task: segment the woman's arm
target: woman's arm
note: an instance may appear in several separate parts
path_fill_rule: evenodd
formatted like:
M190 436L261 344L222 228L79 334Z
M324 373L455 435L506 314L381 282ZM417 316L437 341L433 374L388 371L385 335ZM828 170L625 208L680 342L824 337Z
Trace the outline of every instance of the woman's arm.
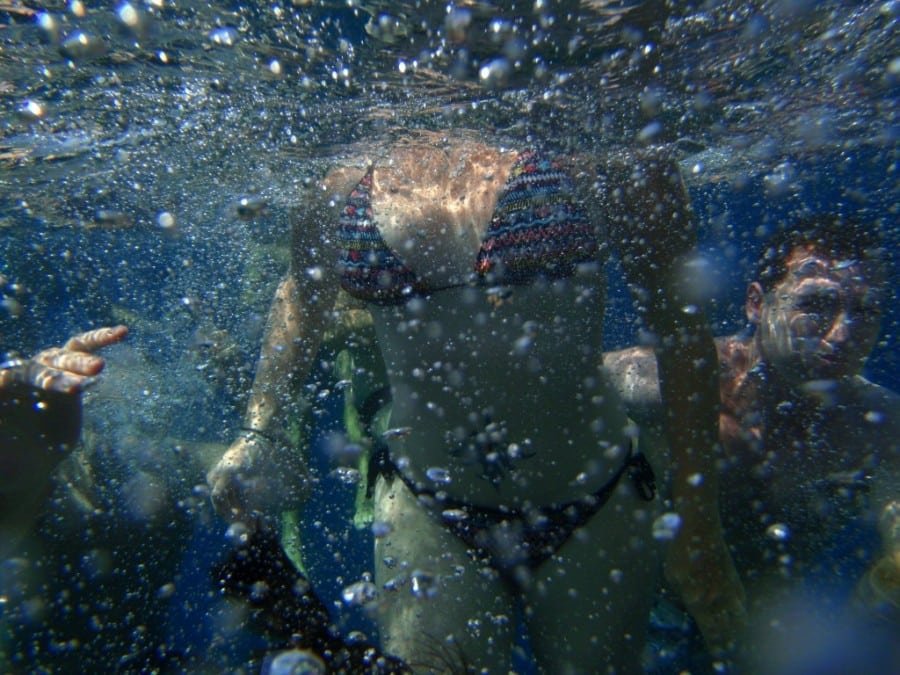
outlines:
M292 417L300 414L299 391L310 373L324 333L330 322L340 282L335 271L338 253L333 232L346 196L363 171L336 170L306 195L294 218L291 269L278 286L270 311L254 381L240 435L206 476L217 513L231 521L240 521L252 528L255 517L280 511L305 496L306 466L291 446L286 432Z
M610 168L613 223L612 241L617 247L646 327L654 338L662 402L666 417L666 437L672 454L671 492L674 510L682 520L679 532L668 548L666 564L668 576L699 625L711 649L729 648L744 620L744 593L723 538L719 513L717 464L719 391L717 357L713 339L698 298L691 297L689 272L696 239L695 225L685 189L675 162L660 151L648 151L613 162Z

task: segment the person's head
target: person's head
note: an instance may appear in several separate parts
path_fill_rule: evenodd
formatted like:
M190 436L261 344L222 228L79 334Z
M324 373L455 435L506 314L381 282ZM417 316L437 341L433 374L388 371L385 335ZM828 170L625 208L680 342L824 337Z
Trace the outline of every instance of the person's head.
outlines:
M881 325L884 277L883 253L875 225L868 227L855 222L828 216L801 221L776 235L761 261L756 279L748 288L745 308L748 320L756 327L755 339L761 356L783 376L798 381L837 378L858 373L875 344Z

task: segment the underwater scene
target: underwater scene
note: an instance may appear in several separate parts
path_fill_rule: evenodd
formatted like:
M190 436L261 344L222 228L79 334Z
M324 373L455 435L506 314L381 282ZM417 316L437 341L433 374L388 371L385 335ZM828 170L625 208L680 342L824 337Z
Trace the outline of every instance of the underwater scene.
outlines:
M900 376L897 250L900 243L900 2L677 0L269 0L0 0L0 673L667 673L791 675L900 672Z

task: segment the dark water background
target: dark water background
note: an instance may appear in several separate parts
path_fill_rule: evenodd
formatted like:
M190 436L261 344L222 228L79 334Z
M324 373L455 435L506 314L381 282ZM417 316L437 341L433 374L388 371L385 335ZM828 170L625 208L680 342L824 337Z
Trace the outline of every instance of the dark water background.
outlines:
M303 182L317 176L343 146L405 126L469 125L520 139L530 135L560 150L605 151L639 142L649 124L660 123L659 141L679 146L714 288L710 316L717 336L742 330L744 290L768 236L798 215L827 212L856 217L880 229L892 261L882 337L864 373L877 384L900 390L897 344L897 168L898 4L786 1L748 3L611 3L638 8L622 23L610 27L585 10L571 19L572 3L545 3L556 24L534 32L534 3L501 3L496 13L536 45L502 83L479 81L478 68L503 51L486 37L486 18L474 17L466 54L453 45L414 75L400 73L399 62L411 63L446 38L444 3L369 3L369 13L338 3L186 3L139 6L142 28L128 29L111 3L84 3L87 15L78 18L61 2L31 3L32 15L0 11L0 205L0 354L30 354L90 327L126 322L133 328L125 344L109 350L106 379L85 397L89 427L108 437L124 468L147 465L163 473L184 459L173 450L181 440L227 444L235 437L272 292L285 267L292 201ZM175 501L194 498L180 544L176 591L166 606L169 642L176 651L189 652L216 640L220 614L206 571L227 547L222 524L203 503L200 460L185 463L185 478L168 492ZM323 480L312 500L304 534L312 574L327 602L340 604L340 590L366 572L372 539L350 525L354 489L335 480L322 451L313 454ZM634 344L638 330L627 292L613 283L605 336L610 349ZM222 384L208 346L213 331L222 331L233 348L225 366L243 374L231 388ZM366 33L366 21L383 13L402 18L410 32L392 44ZM314 449L339 425L340 399L324 399ZM244 196L258 197L268 208L248 221L236 216L236 203ZM103 48L81 54L65 40L81 29ZM334 608L346 628L370 629L357 610ZM254 641L237 633L222 659L238 659ZM40 28L39 9L55 17L57 31ZM33 119L27 112L28 101L39 101L47 113ZM223 29L233 30L231 47L211 37ZM159 227L161 212L174 214L175 228ZM128 224L112 228L108 213L121 214ZM278 59L284 74L272 74L271 60ZM152 566L153 551L139 551Z

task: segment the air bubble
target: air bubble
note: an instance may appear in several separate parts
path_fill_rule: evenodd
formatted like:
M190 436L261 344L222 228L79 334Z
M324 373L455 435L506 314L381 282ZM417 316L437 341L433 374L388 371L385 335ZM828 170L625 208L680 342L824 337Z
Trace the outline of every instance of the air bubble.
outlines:
M360 481L361 477L360 473L357 469L348 467L337 467L332 473L332 475L345 485L355 485Z
M209 37L210 41L217 45L230 47L237 43L239 39L239 33L234 27L220 27L213 30L209 33Z
M157 223L161 228L166 229L170 229L174 228L176 224L176 220L174 215L171 212L165 211L158 214L157 219Z
M442 511L442 518L449 522L458 522L463 520L467 518L467 514L465 510L461 509L447 509Z
M771 173L764 176L763 181L766 190L771 194L777 196L783 195L794 188L796 177L796 171L792 165L788 162L783 162L775 167Z
M445 26L448 36L452 42L459 43L465 41L472 19L472 15L470 10L466 8L453 7L448 13L445 22Z
M403 438L407 437L411 433L412 429L411 427L398 427L389 429L382 433L382 439L388 440L398 438Z
M119 6L116 12L121 23L130 29L135 30L138 28L141 20L137 9L129 3L125 2Z
M226 539L234 545L241 545L246 544L249 539L250 533L250 529L242 522L238 521L231 524L226 531L225 535Z
M436 580L433 574L420 570L414 570L410 576L410 590L415 597L422 598L432 598L437 594Z
M165 600L170 598L174 595L176 588L174 583L169 582L163 585L158 589L157 594L157 598Z
M644 127L638 134L638 140L642 143L646 143L651 141L662 132L662 125L658 122L654 121Z
M488 87L501 87L507 84L512 69L509 62L504 58L496 58L481 66L479 70L479 78L482 84Z
M658 517L654 522L652 528L652 535L656 540L663 541L670 541L675 538L681 525L681 518L677 513L671 512L667 512Z
M780 523L774 523L767 528L766 533L769 538L775 541L786 541L790 536L790 531L787 525Z
M387 536L393 531L393 527L389 523L381 521L374 521L371 526L371 531L374 538L382 538Z
M350 585L344 588L341 595L343 602L349 606L361 606L369 604L376 600L377 596L377 589L374 583L367 580L363 580Z
M42 118L46 113L46 108L39 102L31 99L24 102L18 111L20 117L28 121L36 121Z
M883 413L879 411L869 411L865 413L864 418L866 422L874 424L879 424L883 422L885 417Z
M261 671L266 675L324 675L327 671L325 664L312 652L304 650L288 650L277 654Z
M531 350L533 343L533 339L528 336L522 336L516 340L514 344L514 352L516 356L524 356Z
M265 214L268 206L265 200L257 196L247 196L240 199L237 204L235 210L238 217L242 220L251 220Z
M450 483L452 479L448 469L440 467L431 467L426 470L426 477L433 482L440 485L445 485Z
M75 60L100 56L106 52L106 47L103 41L82 31L76 31L62 43L60 50L65 57Z
M265 599L269 594L271 589L265 581L255 581L250 588L250 597L252 601L259 602Z
M47 38L55 40L58 29L58 25L52 14L45 12L41 12L37 17L36 21L40 28L47 34Z

